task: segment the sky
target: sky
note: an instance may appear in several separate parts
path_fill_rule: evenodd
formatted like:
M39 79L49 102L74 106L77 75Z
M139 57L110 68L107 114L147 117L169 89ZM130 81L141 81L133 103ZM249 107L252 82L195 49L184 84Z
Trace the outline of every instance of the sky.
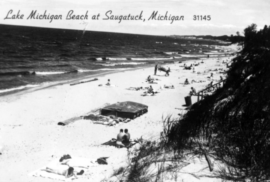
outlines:
M57 28L85 30L96 31L130 33L136 34L159 35L228 35L235 34L238 30L242 35L244 28L253 23L257 24L258 29L263 28L264 25L270 25L270 0L258 0L254 1L240 0L0 0L0 24L17 25ZM122 20L119 24L119 20L107 19L113 16L139 16L142 12L141 20ZM157 15L164 16L167 11L167 17L174 17L175 21L167 20L148 19L153 12L157 12ZM55 18L51 21L50 19L33 19L28 16L36 10L36 14L44 15L45 10L47 16ZM67 15L73 11L73 15L79 15L82 19L67 19ZM84 16L88 10L88 17ZM184 16L182 21L180 16ZM96 18L99 13L99 19Z

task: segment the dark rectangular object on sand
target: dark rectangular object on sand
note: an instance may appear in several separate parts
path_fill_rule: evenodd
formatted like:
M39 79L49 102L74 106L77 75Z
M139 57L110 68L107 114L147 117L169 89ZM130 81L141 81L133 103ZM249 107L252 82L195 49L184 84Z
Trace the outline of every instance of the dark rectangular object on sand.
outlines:
M113 115L118 117L127 118L133 119L147 112L148 112L148 106L143 104L138 103L129 101L125 101L127 102L121 102L107 106L101 109L101 115Z

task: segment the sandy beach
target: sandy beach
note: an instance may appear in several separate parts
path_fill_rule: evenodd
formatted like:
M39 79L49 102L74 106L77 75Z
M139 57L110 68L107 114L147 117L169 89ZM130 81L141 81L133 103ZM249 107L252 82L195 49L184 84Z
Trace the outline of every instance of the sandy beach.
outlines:
M74 181L101 181L105 179L110 179L114 171L127 164L127 155L128 151L125 147L120 149L112 146L100 145L117 136L120 129L128 129L132 139L141 138L148 140L158 140L163 128L162 118L169 116L176 118L182 113L186 112L185 101L184 97L189 95L192 86L198 91L202 89L211 82L218 83L221 75L224 79L225 76L220 69L226 70L226 65L221 62L231 60L231 56L217 58L219 57L211 57L187 61L180 63L176 60L174 64L166 64L165 67L170 67L171 71L170 76L165 76L165 72L158 72L154 77L154 67L120 72L101 76L95 81L78 84L72 86L68 83L54 86L48 88L22 94L19 93L0 97L0 109L1 113L0 118L0 140L2 148L2 155L0 155L0 174L2 182L24 181L33 182L37 181L42 182L47 182L60 181L57 179L51 179L37 176L33 176L33 172L42 168L52 161L57 161L63 154L68 154L91 161L90 167L84 171L86 173ZM147 105L149 109L147 113L127 123L119 123L113 126L109 126L100 124L94 124L93 121L80 118L109 104L112 104L124 101L132 101ZM129 90L130 87L147 87L150 85L145 80L150 74L153 78L158 79L156 84L151 84L157 94L153 96L142 96L144 90ZM99 165L94 161L100 157L108 157L108 165ZM183 70L183 64L189 65L193 63L201 63L193 70ZM57 122L64 122L73 118L78 118L75 121L64 126L59 126ZM190 82L194 80L197 82L187 85L183 84L187 77ZM110 79L111 85L106 87L107 79ZM192 100L193 103L197 101L197 97L193 95ZM164 88L164 85L170 86L173 85L173 89ZM208 78L211 73L214 73L214 77ZM88 78L80 81L87 81L92 79Z

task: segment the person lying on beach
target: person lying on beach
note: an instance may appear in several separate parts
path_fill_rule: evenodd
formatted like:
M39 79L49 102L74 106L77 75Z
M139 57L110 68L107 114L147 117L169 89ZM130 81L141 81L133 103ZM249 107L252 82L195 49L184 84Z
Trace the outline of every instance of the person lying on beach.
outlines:
M46 167L45 170L47 172L56 174L64 176L67 178L68 178L72 177L77 178L77 175L82 175L84 172L84 170L82 170L79 172L75 171L74 167L71 167L68 163L71 158L71 156L69 155L65 155L60 158L59 163Z
M170 89L174 89L174 85L164 85L164 88Z
M59 165L56 167L57 166L53 167L46 167L45 171L47 172L56 174L64 176L67 178L73 177L77 178L76 173L74 170L74 168L66 165Z
M189 84L189 82L187 78L184 83L185 85Z
M192 66L192 64L189 66L185 66L184 69L187 70L191 70Z
M129 90L133 90L138 91L143 89L143 87L131 87L127 89Z

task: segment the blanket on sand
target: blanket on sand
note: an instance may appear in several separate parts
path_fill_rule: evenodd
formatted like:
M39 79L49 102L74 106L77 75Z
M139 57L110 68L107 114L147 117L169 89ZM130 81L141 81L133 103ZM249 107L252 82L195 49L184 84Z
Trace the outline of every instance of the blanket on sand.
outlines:
M29 176L36 177L41 177L46 178L63 181L71 181L77 179L74 177L66 178L65 176L49 172L45 169L50 168L52 168L57 170L61 164L59 161L59 159L55 159L45 166L38 169L30 173ZM92 166L97 165L99 165L95 162L98 160L94 159L93 159L74 157L75 158L71 158L67 163L69 167L70 166L77 170L74 171L76 171L85 170ZM83 176L78 176L77 174L77 178L82 178L80 177L87 175L85 174L81 175Z

